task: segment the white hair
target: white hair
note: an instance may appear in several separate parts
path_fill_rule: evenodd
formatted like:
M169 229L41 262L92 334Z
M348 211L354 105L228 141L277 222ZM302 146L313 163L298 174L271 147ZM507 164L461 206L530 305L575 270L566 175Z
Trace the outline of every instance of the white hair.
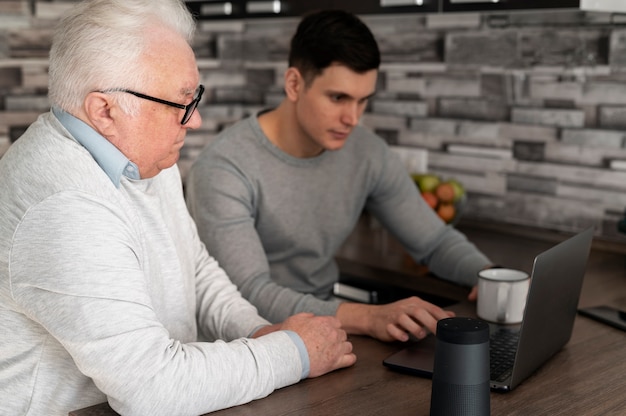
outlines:
M50 53L49 74L49 97L51 104L71 113L81 107L84 99L89 92L117 88L141 89L149 79L149 68L141 65L140 57L146 45L146 37L143 32L150 25L156 24L170 28L191 43L195 29L195 22L182 0L87 0L78 4L62 19L56 29ZM120 106L128 112L134 112L132 103L136 102L127 97L119 96Z

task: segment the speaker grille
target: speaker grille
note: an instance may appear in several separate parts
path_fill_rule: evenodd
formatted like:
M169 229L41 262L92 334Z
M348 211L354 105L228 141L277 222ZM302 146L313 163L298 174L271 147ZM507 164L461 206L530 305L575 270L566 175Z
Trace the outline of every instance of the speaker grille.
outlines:
M433 380L432 388L430 416L486 416L490 415L490 410L489 381L474 385L460 385Z

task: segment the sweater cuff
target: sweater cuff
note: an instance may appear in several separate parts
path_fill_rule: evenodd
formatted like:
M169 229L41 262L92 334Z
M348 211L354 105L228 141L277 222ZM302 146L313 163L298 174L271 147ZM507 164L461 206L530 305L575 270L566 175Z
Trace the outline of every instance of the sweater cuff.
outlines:
M283 331L288 335L297 347L300 354L302 365L302 370L301 379L304 379L308 377L310 370L310 363L307 349L302 339L296 332L288 330Z

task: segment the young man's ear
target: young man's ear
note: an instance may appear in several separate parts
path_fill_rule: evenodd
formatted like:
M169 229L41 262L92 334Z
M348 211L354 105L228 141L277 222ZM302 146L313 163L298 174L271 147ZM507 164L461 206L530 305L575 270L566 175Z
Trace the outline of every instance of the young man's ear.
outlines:
M304 80L300 72L297 68L293 67L289 67L285 73L285 91L286 95L289 100L293 101L297 100L298 96L304 88Z

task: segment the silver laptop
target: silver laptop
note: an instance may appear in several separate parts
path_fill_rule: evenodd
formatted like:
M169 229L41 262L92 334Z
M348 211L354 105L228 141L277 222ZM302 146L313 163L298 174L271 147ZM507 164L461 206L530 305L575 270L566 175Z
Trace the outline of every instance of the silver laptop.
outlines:
M517 325L504 325L490 324L490 357L492 373L490 385L492 389L502 391L512 390L535 371L563 347L571 337L587 261L593 237L593 228L589 228L540 254L534 260L529 293L522 323ZM391 369L424 377L432 377L436 337L431 334L426 338L413 344L383 360L383 364ZM456 310L458 316L475 316L475 310L466 311L462 309Z

